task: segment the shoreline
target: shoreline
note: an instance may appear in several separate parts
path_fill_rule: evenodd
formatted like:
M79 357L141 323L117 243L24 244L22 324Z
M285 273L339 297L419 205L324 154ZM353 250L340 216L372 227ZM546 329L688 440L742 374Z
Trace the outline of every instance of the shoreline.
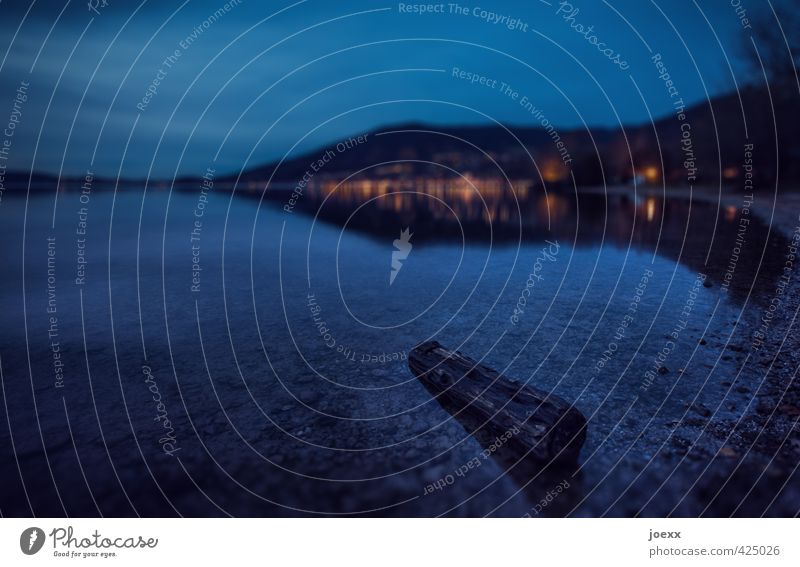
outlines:
M596 186L578 190L580 194L600 194L637 196L644 197L652 196L685 199L696 199L705 203L716 204L720 207L734 206L738 209L742 206L743 196L729 189L706 186L687 187L641 186L634 187L625 185L613 185L608 187ZM755 193L750 210L769 226L789 238L800 222L800 191L784 188L771 194L765 192Z

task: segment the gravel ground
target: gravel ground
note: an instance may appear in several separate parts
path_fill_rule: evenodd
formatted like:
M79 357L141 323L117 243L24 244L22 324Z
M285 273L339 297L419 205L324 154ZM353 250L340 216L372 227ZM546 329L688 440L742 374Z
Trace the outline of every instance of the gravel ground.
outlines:
M796 260L790 270L790 279L781 294L774 287L764 289L754 286L754 293L762 295L762 306L755 303L743 312L740 320L729 336L713 337L717 341L724 340L722 359L734 359L742 370L736 377L721 380L721 386L750 398L742 419L733 420L720 419L707 406L691 407L686 418L675 423L670 449L663 451L664 466L673 471L664 489L690 494L676 507L661 507L653 501L642 509L629 503L637 501L637 490L642 497L652 495L652 483L662 483L663 469L644 475L627 490L631 497L617 506L612 515L642 514L648 516L678 515L683 516L796 516L800 510L800 383L796 376L800 361L797 329L800 322L794 319L800 314L800 266ZM786 191L777 196L761 194L753 201L752 212L791 242L800 224L800 192ZM668 196L690 198L718 204L722 207L741 207L741 196L706 188L692 190L668 189ZM778 306L771 321L762 346L753 339L771 302ZM643 189L642 195L662 195L662 189ZM610 188L609 193L631 193L630 187ZM745 382L759 384L756 389L739 385ZM703 348L714 348L710 337Z

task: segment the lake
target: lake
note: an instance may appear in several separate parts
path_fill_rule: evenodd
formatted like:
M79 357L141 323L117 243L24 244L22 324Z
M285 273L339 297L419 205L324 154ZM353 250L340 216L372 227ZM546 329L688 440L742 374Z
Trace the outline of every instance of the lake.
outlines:
M2 459L5 515L299 515L303 514L450 515L609 515L698 513L698 501L690 492L707 463L687 446L713 454L726 442L710 424L738 422L746 413L760 377L740 370L746 353L725 347L762 313L779 278L787 241L752 215L744 226L740 209L655 196L550 193L523 186L510 195L489 182L478 192L440 180L423 189L363 179L332 190L323 187L300 196L288 210L289 191L235 195L221 189L171 191L162 188L79 191L5 193L0 209L5 276L0 280L3 410L11 426L0 442L16 456ZM538 479L507 473L438 403L407 369L407 353L417 344L433 338L518 380L561 396L585 414L590 424L577 471Z

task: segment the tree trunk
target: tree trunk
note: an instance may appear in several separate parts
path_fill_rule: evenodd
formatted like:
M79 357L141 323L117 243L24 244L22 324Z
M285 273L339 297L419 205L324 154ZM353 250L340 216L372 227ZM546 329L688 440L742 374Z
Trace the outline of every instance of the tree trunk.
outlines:
M452 352L433 340L415 347L409 354L408 363L411 370L446 411L452 415L490 452L513 464L522 463L529 465L533 462L541 469L549 465L575 465L586 434L586 420L578 410L560 397L512 380L458 352Z

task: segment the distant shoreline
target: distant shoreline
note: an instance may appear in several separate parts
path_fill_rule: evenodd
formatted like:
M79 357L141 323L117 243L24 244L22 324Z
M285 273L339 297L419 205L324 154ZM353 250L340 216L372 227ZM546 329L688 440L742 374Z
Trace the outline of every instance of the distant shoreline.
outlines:
M798 224L798 215L800 215L800 190L796 188L783 187L773 200L773 194L761 193L756 193L752 208L753 212L765 223L788 237L793 233ZM666 196L673 198L695 199L708 203L716 203L721 207L741 207L743 199L741 193L724 189L720 191L719 186L695 186L691 190L687 187L668 187L647 185L636 187L636 194L640 196ZM633 195L633 187L625 185L615 185L604 187L591 187L581 190L581 193L618 195L622 194Z
M579 189L580 194L636 195L643 197L650 196L689 199L697 199L706 203L715 203L722 207L741 207L743 199L741 193L730 187L720 189L720 185L685 187L650 185L640 185L635 188L631 185L616 184L605 186L592 186ZM761 220L786 236L791 235L797 226L800 213L800 187L782 186L776 197L773 210L773 193L762 192L755 195L752 210ZM118 180L103 178L96 178L94 184L96 190L108 190L117 187L146 186L153 190L163 190L171 187L183 191L193 189L202 179L183 178L172 180L153 180L122 178ZM10 173L11 179L7 181L2 191L9 196L16 195L27 190L29 185L28 174ZM83 178L69 177L60 179L60 191L79 191ZM31 191L40 191L32 187L46 183L54 183L58 181L57 177L46 174L38 174L34 173L30 181ZM291 181L277 180L270 183L270 188L275 191L289 191L294 185ZM241 180L236 188L241 191L251 191L262 186L263 182L256 183L252 180ZM233 182L221 180L214 185L217 189L230 191L235 187Z

